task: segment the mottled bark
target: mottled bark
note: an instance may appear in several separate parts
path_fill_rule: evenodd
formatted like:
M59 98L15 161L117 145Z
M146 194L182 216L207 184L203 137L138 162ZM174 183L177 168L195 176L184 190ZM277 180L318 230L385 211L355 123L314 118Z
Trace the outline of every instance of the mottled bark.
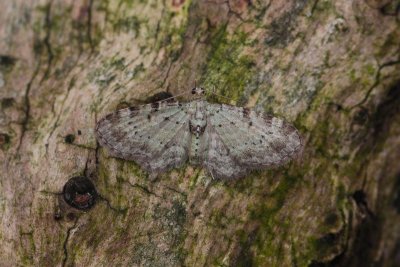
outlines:
M0 174L0 266L285 266L400 266L400 57L400 2L367 0L261 1L230 0L200 1L170 0L166 1L112 0L17 0L0 2ZM302 159L274 170L258 171L240 180L228 182L214 180L201 170L188 166L172 171L153 181L134 163L110 157L106 150L97 145L94 135L95 122L104 115L119 108L142 103L155 93L167 91L177 96L192 87L195 81L207 88L216 87L217 93L232 99L231 104L253 107L284 118L298 126L306 141ZM95 207L85 212L67 206L60 193L68 179L75 176L85 176L91 179L100 196ZM228 100L212 97L209 101L224 102Z

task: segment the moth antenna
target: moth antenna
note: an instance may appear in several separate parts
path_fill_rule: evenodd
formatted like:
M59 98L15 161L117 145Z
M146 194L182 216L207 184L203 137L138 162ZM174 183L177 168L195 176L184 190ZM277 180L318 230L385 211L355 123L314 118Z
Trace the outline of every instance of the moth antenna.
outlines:
M177 98L177 97L189 94L189 92L185 92L181 94L175 96L169 97L160 101L155 101L158 102L162 102L167 101L171 99Z

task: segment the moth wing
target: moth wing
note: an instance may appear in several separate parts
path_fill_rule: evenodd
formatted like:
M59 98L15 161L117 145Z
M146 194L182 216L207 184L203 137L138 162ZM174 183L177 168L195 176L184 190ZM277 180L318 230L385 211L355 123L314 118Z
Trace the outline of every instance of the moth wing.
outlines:
M300 154L302 150L302 140L299 133L295 127L281 119L266 114L258 113L246 108L230 106L222 104L208 104L208 113L210 124L208 126L212 127L219 136L226 148L229 155L241 166L252 169L258 169L270 166L281 165Z
M106 116L99 121L96 126L96 136L99 143L110 151L111 155L120 158L137 162L141 167L150 172L155 173L160 173L174 167L182 165L188 158L188 146L190 139L190 134L188 129L189 117L186 111L186 104L163 102L156 102L156 103L145 105L138 107L133 107L119 110Z
M247 168L239 164L229 153L229 148L226 146L221 137L215 130L213 127L209 127L207 126L204 133L201 137L202 151L201 149L202 166L208 170L213 177L218 178L223 178L227 179L242 176L248 171Z

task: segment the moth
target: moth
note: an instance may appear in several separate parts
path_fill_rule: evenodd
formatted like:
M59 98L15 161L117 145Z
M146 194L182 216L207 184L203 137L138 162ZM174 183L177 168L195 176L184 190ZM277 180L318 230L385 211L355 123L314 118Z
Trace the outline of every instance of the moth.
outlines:
M128 160L133 160L145 170L155 176L174 168L180 167L188 162L192 165L204 167L214 178L231 179L244 176L252 169L261 169L281 165L298 156L303 148L302 138L295 127L281 119L243 107L210 103L205 100L205 90L200 87L193 87L192 94L196 96L192 101L184 103L178 102L175 98L163 100L144 105L122 109L109 114L97 122L95 130L96 137L101 146L106 147L112 156Z

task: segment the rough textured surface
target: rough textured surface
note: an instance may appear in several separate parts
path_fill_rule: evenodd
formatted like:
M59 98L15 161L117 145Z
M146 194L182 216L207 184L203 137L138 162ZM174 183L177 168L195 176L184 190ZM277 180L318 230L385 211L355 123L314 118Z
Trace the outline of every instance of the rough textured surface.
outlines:
M0 35L0 265L75 266L123 265L148 266L363 266L367 263L383 266L399 266L400 221L400 63L399 52L400 30L399 1L346 0L284 1L181 1L91 0L83 1L61 0L1 1ZM294 123L306 140L303 160L275 170L253 172L244 179L227 183L214 181L200 170L187 166L153 181L149 180L136 164L110 157L105 150L97 146L94 134L96 121L112 111L138 104L162 90L178 95L193 86L195 80L207 89L216 86L217 93L233 99L231 104L249 107L281 117ZM96 187L100 200L89 212L81 212L68 207L59 194L70 177L83 175L90 178ZM225 98L210 97L209 101L227 103Z

